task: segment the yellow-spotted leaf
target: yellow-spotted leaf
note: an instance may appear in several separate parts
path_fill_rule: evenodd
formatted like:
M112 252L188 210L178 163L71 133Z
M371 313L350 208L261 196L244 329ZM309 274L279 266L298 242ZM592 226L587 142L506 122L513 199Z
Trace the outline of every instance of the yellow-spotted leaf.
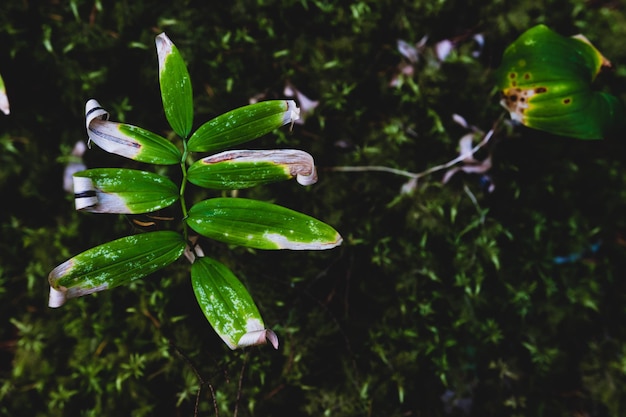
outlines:
M94 143L105 151L132 159L137 161L155 164L169 165L181 163L182 154L174 144L162 137L137 126L109 121L109 114L95 99L91 99L87 102L85 111L86 124L89 141Z
M177 134L183 138L187 138L192 129L193 119L193 99L191 82L187 68L181 54L165 33L161 33L155 39L158 58L159 70L159 79L162 99L165 115L171 127Z
M156 211L166 207L177 201L179 197L178 187L170 179L154 173L138 170L111 168L100 168L81 171L73 175L75 202L76 209L96 213L138 214Z
M214 198L199 202L191 208L186 219L187 224L199 234L226 243L260 249L320 250L333 248L341 244L342 239L338 232L330 226L312 217L278 205L250 199L238 198Z
M205 316L215 331L231 349L235 349L255 345L263 344L269 341L277 350L278 346L278 338L272 330L266 328L258 309L246 288L225 265L213 259L206 257L200 257L195 260L191 268L192 285L198 302Z
M176 260L183 254L186 244L181 235L172 231L159 231L125 237L103 244L88 250L70 259L56 267L49 275L50 291L49 306L57 308L64 304L66 300L119 286L144 277L170 264Z
M318 180L312 156L305 152L297 150L234 150L224 152L207 157L195 162L188 170L187 179L192 183L205 188L218 189L240 189L247 188L262 184L290 179L296 177L298 182L303 185L312 185Z
M502 95L501 103L510 113L512 119L518 121L528 127L559 135L582 139L600 139L624 125L624 106L615 96L594 90L591 84L602 67L610 66L609 62L584 36L564 37L551 30L544 25L538 25L525 32L505 50L501 66L496 74L498 86Z
M194 132L188 143L188 150L196 152L216 152L260 137L284 125L292 123L299 118L299 109L293 100L269 100L241 107L221 115L205 123Z

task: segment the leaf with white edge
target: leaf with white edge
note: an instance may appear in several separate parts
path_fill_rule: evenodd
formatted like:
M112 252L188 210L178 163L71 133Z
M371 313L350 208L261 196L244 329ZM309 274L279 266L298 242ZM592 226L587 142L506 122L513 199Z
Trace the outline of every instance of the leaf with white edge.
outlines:
M66 300L119 286L144 277L172 263L182 255L186 245L182 235L172 231L158 231L125 237L92 248L70 259L56 267L49 275L50 293L49 306L55 308L64 304Z
M317 180L317 174L312 156L304 151L284 149L286 150L239 150L227 151L204 158L192 164L187 173L187 178L191 183L205 188L216 189L241 189L263 184L290 179L295 177L301 185L313 185Z
M189 140L188 149L194 152L216 152L260 137L286 124L291 124L299 118L300 109L296 105L294 100L268 100L244 106L221 115L205 123L196 130Z
M5 115L9 115L10 113L10 108L8 98L6 91L6 88L2 77L0 75L0 111L2 111Z
M338 232L330 226L310 216L278 205L250 199L238 198L213 198L196 203L190 210L186 219L187 224L196 232L207 237L230 244L262 249L321 250L333 248L341 244L342 239Z
M192 284L196 298L205 316L215 331L231 349L235 349L254 345L265 344L268 340L276 350L278 346L278 338L272 330L266 328L258 309L246 288L225 265L213 259L205 257L198 257L192 265L191 270Z
M154 164L169 165L180 163L182 155L176 146L165 138L139 127L127 124L108 121L109 113L101 107L98 101L91 99L86 104L85 115L86 125L89 141L94 143L105 151L138 161Z
M158 58L159 72L159 78L162 100L165 114L168 121L174 131L183 138L187 138L192 129L193 119L193 97L190 77L185 63L179 51L165 33L160 33L155 40Z
M82 171L74 174L73 178L76 209L96 213L138 214L156 211L166 207L177 201L179 197L178 187L168 178L154 173L138 170L111 168L100 168Z

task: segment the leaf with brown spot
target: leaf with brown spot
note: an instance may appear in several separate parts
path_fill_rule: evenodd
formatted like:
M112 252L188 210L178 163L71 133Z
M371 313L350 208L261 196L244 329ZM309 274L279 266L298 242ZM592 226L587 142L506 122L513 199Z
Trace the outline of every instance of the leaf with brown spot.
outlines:
M559 135L583 139L601 139L624 124L624 105L614 96L601 92L594 91L591 84L602 68L610 66L610 62L585 38L580 35L570 38L559 35L544 25L538 25L525 32L506 49L501 66L496 74L498 86L502 96L501 103L510 113L512 119L518 121L528 127Z

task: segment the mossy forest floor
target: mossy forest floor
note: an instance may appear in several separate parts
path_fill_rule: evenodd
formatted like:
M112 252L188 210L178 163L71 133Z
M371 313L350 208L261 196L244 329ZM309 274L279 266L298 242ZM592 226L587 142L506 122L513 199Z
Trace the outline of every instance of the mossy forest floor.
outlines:
M506 47L528 28L542 22L563 35L584 34L615 66L596 80L596 87L626 98L626 20L624 0L551 0L323 1L319 0L177 1L3 1L0 7L0 72L6 84L12 114L0 118L0 416L390 416L404 417L447 416L618 417L626 414L626 145L623 135L599 141L578 141L513 126L502 109L492 76ZM298 148L313 154L319 169L319 183L304 188L291 181L239 191L239 195L278 203L328 222L345 237L342 247L322 252L253 251L206 240L203 250L227 263L250 290L266 322L279 335L280 349L265 346L232 352L218 339L196 304L184 260L131 285L74 300L59 309L47 308L48 272L68 258L98 244L142 230L126 216L77 213L63 185L63 173L76 141L85 141L84 104L94 97L117 119L169 135L159 95L154 37L164 30L179 48L189 67L195 98L195 125L257 98L284 98L287 83L318 104L301 123L246 145L251 148ZM397 173L374 170L342 172L335 167L386 167L418 174L457 157L459 139L472 130L454 121L455 114L482 133L496 127L492 138L475 156L479 162L490 156L492 168L481 174L457 172L444 184L445 169L421 177L416 183ZM140 167L94 147L83 155L87 167ZM398 48L399 39L419 48L413 64Z

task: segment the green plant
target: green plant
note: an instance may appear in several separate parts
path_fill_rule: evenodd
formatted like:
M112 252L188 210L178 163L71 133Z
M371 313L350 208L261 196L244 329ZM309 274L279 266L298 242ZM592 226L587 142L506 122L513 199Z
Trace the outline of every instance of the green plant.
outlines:
M249 141L297 119L300 112L294 101L274 100L257 103L233 110L203 124L192 135L193 113L192 88L187 68L176 46L163 33L156 37L161 95L166 117L172 129L181 139L182 150L163 137L137 126L108 121L109 113L94 99L86 103L86 123L89 140L108 152L149 164L180 166L182 177L179 186L164 175L141 170L118 168L89 169L73 174L76 209L96 213L139 214L156 212L180 202L181 230L160 230L125 237L100 245L75 256L57 267L49 274L51 307L59 307L68 299L115 287L144 277L169 265L184 255L191 263L191 280L197 300L210 324L231 349L264 343L268 340L277 348L278 340L274 332L266 328L251 295L225 264L206 256L198 243L198 234L230 244L259 249L328 249L340 244L343 238L330 226L304 214L273 204L246 198L216 197L196 202L188 210L185 193L188 183L204 188L217 190L240 189L295 177L303 185L311 185L318 180L312 157L301 150L240 150L226 151L195 161L191 158L192 152L215 152Z

